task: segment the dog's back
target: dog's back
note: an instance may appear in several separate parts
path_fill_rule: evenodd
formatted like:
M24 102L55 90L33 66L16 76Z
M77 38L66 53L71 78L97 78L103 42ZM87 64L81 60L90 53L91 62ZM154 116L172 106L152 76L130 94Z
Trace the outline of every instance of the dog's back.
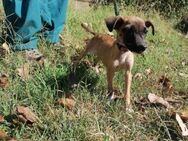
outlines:
M108 34L102 33L97 33L93 31L89 28L87 24L81 24L81 25L85 30L93 35L95 35L94 36L86 41L85 53L91 53L97 56L98 59L102 61L105 66L116 67L119 66L120 68L121 64L120 66L121 63L117 63L119 64L118 66L116 62L116 65L114 66L114 60L118 60L123 63L124 62L126 61L120 59L124 59L126 57L120 57L121 55L124 56L125 52L121 52L117 46L116 39L112 36ZM129 53L131 53L130 51ZM127 56L126 54L125 56ZM125 65L121 65L123 66Z
M112 64L113 57L115 59L119 51L117 47L115 45L116 40L111 36L107 34L98 34L96 35L90 39L87 40L86 46L86 50L88 50L85 52L91 53L97 56L98 59L102 61L105 66L110 65L108 64ZM110 60L111 62L111 63L109 62Z

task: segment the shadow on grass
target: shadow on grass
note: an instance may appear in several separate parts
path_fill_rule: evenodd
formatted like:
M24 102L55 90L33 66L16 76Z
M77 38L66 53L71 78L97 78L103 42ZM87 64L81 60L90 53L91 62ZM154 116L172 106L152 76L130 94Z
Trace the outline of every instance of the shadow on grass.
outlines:
M188 30L188 16L185 14L181 19L175 26L175 30L176 29L180 31L184 34L187 34Z
M60 96L64 93L69 95L70 94L71 94L76 87L82 87L82 86L86 89L88 89L88 91L92 92L96 86L97 83L99 79L98 75L93 70L91 67L91 66L87 61L83 61L78 64L78 65L74 67L75 66L65 63L67 64L63 64L64 67L68 68L66 73L64 75L60 75L56 80L54 78L50 78L47 80L47 84L51 86L52 89L57 90L58 96Z

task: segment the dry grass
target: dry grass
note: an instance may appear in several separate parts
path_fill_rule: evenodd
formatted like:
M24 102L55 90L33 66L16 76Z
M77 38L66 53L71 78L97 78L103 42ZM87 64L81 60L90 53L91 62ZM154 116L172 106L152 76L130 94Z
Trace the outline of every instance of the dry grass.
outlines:
M44 68L42 68L38 65L34 64L34 70L30 79L26 81L21 80L16 74L16 69L21 65L27 62L22 53L12 53L1 59L0 62L1 73L7 73L9 76L9 88L0 90L0 113L6 117L14 113L16 105L25 105L31 108L39 118L40 122L33 127L29 127L23 123L19 126L15 126L8 122L0 125L0 128L6 130L10 136L13 136L20 140L29 139L33 141L58 140L75 140L102 141L133 140L137 141L142 140L147 141L154 140L188 140L181 136L181 132L175 120L169 116L165 109L161 107L149 105L142 106L135 103L141 101L141 97L144 98L151 92L164 97L169 97L176 98L180 96L180 91L184 92L184 96L188 94L188 79L179 73L187 74L188 70L187 47L188 43L185 38L172 28L174 24L169 21L164 20L158 13L152 11L145 13L138 11L132 7L127 7L122 15L135 15L152 20L156 28L156 36L152 36L150 31L147 38L149 47L145 54L145 59L141 56L136 56L135 65L133 71L133 76L137 73L141 73L142 78L133 78L132 93L132 101L134 112L130 113L125 111L125 103L121 100L110 103L106 97L106 78L104 68L99 75L89 66L85 62L93 60L93 56L85 57L76 70L76 76L72 72L73 68L71 58L78 55L83 48L83 39L89 36L81 28L79 23L84 22L92 23L94 30L100 32L107 32L103 19L108 16L113 14L113 7L99 7L96 11L89 9L84 9L77 11L74 10L74 5L71 1L66 27L63 33L64 43L64 48L50 46L43 40L40 41L39 48L48 60ZM75 108L71 111L55 104L56 100L67 93L73 94L77 102ZM175 91L173 94L169 95L168 92L164 92L158 84L158 80L162 75L166 75L170 79ZM118 72L115 78L115 86L122 92L123 90L123 72ZM181 103L174 105L178 111L188 105L187 98L181 99ZM147 69L151 69L151 73L147 74ZM74 81L75 87L71 87Z

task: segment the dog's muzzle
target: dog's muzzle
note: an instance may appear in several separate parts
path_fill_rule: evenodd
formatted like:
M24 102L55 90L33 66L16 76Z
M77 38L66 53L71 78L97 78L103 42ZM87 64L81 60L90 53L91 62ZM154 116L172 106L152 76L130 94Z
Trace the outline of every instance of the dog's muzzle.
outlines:
M132 52L133 52L141 54L142 53L146 50L147 46L140 45L136 45L128 44L126 46L128 49L129 50Z
M135 48L137 48L137 52L135 53L142 53L146 50L147 46L139 45Z

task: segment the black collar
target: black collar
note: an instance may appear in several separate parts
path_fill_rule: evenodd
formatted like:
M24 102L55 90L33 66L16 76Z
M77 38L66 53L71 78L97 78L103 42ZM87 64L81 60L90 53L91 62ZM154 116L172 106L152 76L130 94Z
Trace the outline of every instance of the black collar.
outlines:
M119 42L116 43L119 50L124 52L128 51L127 47L123 44Z

